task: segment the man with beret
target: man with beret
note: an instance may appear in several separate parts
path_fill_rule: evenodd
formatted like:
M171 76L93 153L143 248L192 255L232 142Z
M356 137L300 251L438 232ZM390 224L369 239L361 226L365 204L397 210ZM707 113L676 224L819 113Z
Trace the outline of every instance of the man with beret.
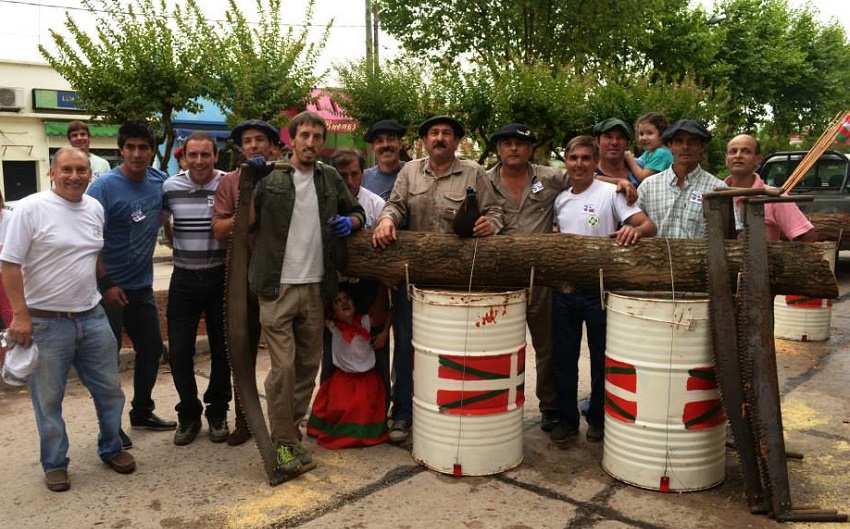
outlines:
M373 243L376 248L385 249L396 240L397 229L404 227L409 230L451 234L454 217L465 197L467 186L475 189L482 214L475 222L473 232L476 237L488 236L499 232L503 226L502 211L497 202L491 181L480 166L474 162L456 157L455 153L465 132L463 126L454 118L442 115L430 118L421 124L418 131L428 153L427 157L411 161L404 165L373 233ZM393 361L396 374L396 384L393 399L393 423L389 435L391 442L402 442L408 438L412 419L412 311L406 295L400 290L397 299L395 325L395 352Z
M368 190L376 194L386 201L389 197L396 179L405 163L399 159L402 148L402 140L406 132L406 127L395 120L390 119L379 121L369 128L364 137L365 141L370 144L378 164L364 171L362 186Z
M700 163L706 153L712 135L703 125L693 119L683 119L676 122L663 133L663 140L673 154L674 162L668 169L650 176L644 180L638 190L638 205L658 227L657 237L698 239L705 238L705 225L702 208L702 197L704 193L711 192L718 188L728 188L726 184L701 168Z
M280 143L280 130L262 120L252 119L241 123L232 130L231 137L232 142L241 148L246 159L253 159L262 164L272 156L272 147ZM233 229L241 170L238 168L224 175L215 192L212 225L213 234L216 239L223 242L227 241ZM258 301L246 284L245 289L248 300L248 332L250 348L248 352L255 363L261 332ZM226 439L229 446L238 446L247 441L251 435L240 401L238 391L235 391L234 398L236 411L235 428ZM249 245L254 241L249 239Z
M487 174L493 182L495 193L504 217L504 226L500 233L510 235L520 233L553 233L553 203L559 193L568 187L568 177L564 171L550 167L530 163L537 139L534 133L524 124L512 123L502 127L489 138L496 145L500 160ZM557 423L557 402L554 377L551 365L552 343L551 288L536 286L533 291L532 299L527 309L527 322L534 348L537 378L536 391L542 416L540 428L549 433Z

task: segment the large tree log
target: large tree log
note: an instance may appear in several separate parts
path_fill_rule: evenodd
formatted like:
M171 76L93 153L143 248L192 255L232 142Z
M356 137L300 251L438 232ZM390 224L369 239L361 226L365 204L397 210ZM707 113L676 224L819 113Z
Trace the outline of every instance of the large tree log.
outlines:
M818 241L837 241L840 235L843 242L850 242L850 214L844 213L807 213L806 215L815 227L816 236Z
M561 234L498 236L475 239L462 239L456 236L421 232L398 231L398 241L382 252L372 248L370 231L356 233L347 239L347 265L344 272L351 276L376 279L390 285L404 283L407 277L412 284L466 288L470 283L474 288L497 287L522 287L528 285L533 266L535 284L559 287L595 288L599 286L599 270L603 271L605 290L670 291L673 286L677 292L707 292L707 248L704 240L648 238L631 247L618 247L612 239ZM776 242L768 244L771 286L774 294L795 294L823 298L838 297L838 287L825 253L832 246L827 243ZM726 252L732 284L736 284L737 273L741 269L743 245L736 241L726 241Z

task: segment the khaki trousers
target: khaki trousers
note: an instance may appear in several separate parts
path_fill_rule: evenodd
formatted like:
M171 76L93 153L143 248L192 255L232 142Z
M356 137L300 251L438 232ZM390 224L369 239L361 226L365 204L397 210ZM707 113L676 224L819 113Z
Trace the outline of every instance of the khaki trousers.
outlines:
M555 378L552 363L553 340L552 331L552 292L550 288L534 285L531 302L527 308L527 323L535 352L536 378L536 395L539 401L539 411L557 411L557 398L555 386Z
M299 442L298 422L307 414L322 356L322 333L324 317L320 283L298 285L281 284L279 297L274 300L260 300L260 320L269 348L271 368L265 382L265 389L272 442L292 446Z

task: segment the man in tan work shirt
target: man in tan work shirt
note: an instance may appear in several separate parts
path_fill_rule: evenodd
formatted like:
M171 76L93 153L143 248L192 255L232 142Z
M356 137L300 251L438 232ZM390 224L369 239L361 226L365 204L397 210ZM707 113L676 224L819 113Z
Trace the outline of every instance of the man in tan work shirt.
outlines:
M396 238L397 229L453 234L452 223L469 186L475 189L482 214L475 223L473 232L476 237L488 236L499 232L503 225L501 208L497 204L492 184L482 168L474 162L456 157L455 153L465 132L463 126L454 118L447 116L435 116L421 123L419 133L429 154L428 157L407 162L399 174L389 199L379 218L373 233L373 244L380 249L388 247ZM396 382L393 394L393 424L389 432L390 442L402 442L408 438L412 420L412 310L406 295L396 295L395 346L393 365L396 375Z

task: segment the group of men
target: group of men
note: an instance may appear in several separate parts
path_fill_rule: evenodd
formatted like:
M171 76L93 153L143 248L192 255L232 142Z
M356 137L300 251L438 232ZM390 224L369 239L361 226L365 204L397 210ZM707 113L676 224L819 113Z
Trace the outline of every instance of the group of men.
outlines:
M173 443L186 446L197 437L205 414L211 441L239 445L251 436L238 404L234 431L228 429L227 416L232 390L224 338L223 310L226 242L233 228L240 169L226 174L216 169L216 139L202 131L190 135L183 145L184 170L171 177L150 166L156 150L156 136L145 122L129 121L120 128L117 142L124 161L92 182L96 159L89 151L89 132L84 123L68 131L73 146L58 150L51 164L52 187L19 202L2 251L3 277L14 312L8 335L20 344L37 343L43 359L30 384L47 487L55 492L68 489L68 440L60 410L68 371L72 364L92 394L99 418L98 455L113 469L127 474L135 469L131 441L120 426L124 397L118 379L117 352L125 330L136 352L130 415L131 427L175 432ZM333 239L362 228L373 229L372 242L379 251L396 242L398 229L447 233L469 186L477 191L481 215L474 225L474 236L551 232L557 221L563 231L586 233L599 224L598 208L610 208L624 227L610 230L618 244L633 244L645 236L703 238L702 194L724 186L749 187L765 185L754 171L760 157L758 141L745 135L731 139L726 151L730 176L725 183L700 168L711 134L695 120L679 120L663 133L675 160L670 168L644 179L635 195L624 158L631 130L621 119L608 119L594 127L594 137L577 137L565 150L567 172L532 163L537 138L527 126L512 122L491 135L501 161L490 170L455 155L466 130L451 116L430 117L417 129L428 156L405 163L401 158L406 127L391 119L373 124L365 134L378 164L368 169L359 151L338 152L329 167L318 160L326 140L327 125L319 115L307 110L289 121L292 152L288 164L269 165L281 143L279 130L260 120L249 120L232 129L232 139L259 175L250 216L252 235L248 295L250 354L255 357L261 329L269 347L272 368L265 382L271 436L281 470L295 474L313 459L301 442L299 426L308 409L322 357L324 309L335 293L338 277L332 261ZM575 390L582 320L587 322L591 347L591 391L587 439L602 440L602 347L598 346L599 293L562 293L539 287L529 305L527 320L536 354L537 390L543 429L560 442L579 432ZM411 304L403 291L392 296L392 310L372 327L373 342L391 406L390 441L403 442L412 428L413 360ZM170 366L179 398L176 423L155 416L152 394L164 345L152 285L152 258L159 228L164 221L173 223L174 263L167 310ZM812 226L793 204L771 204L767 216L769 237L814 240ZM210 379L201 403L194 375L195 338L202 314L205 318L211 353ZM390 395L389 322L394 331L393 386ZM615 181L618 187L598 188L595 181Z

